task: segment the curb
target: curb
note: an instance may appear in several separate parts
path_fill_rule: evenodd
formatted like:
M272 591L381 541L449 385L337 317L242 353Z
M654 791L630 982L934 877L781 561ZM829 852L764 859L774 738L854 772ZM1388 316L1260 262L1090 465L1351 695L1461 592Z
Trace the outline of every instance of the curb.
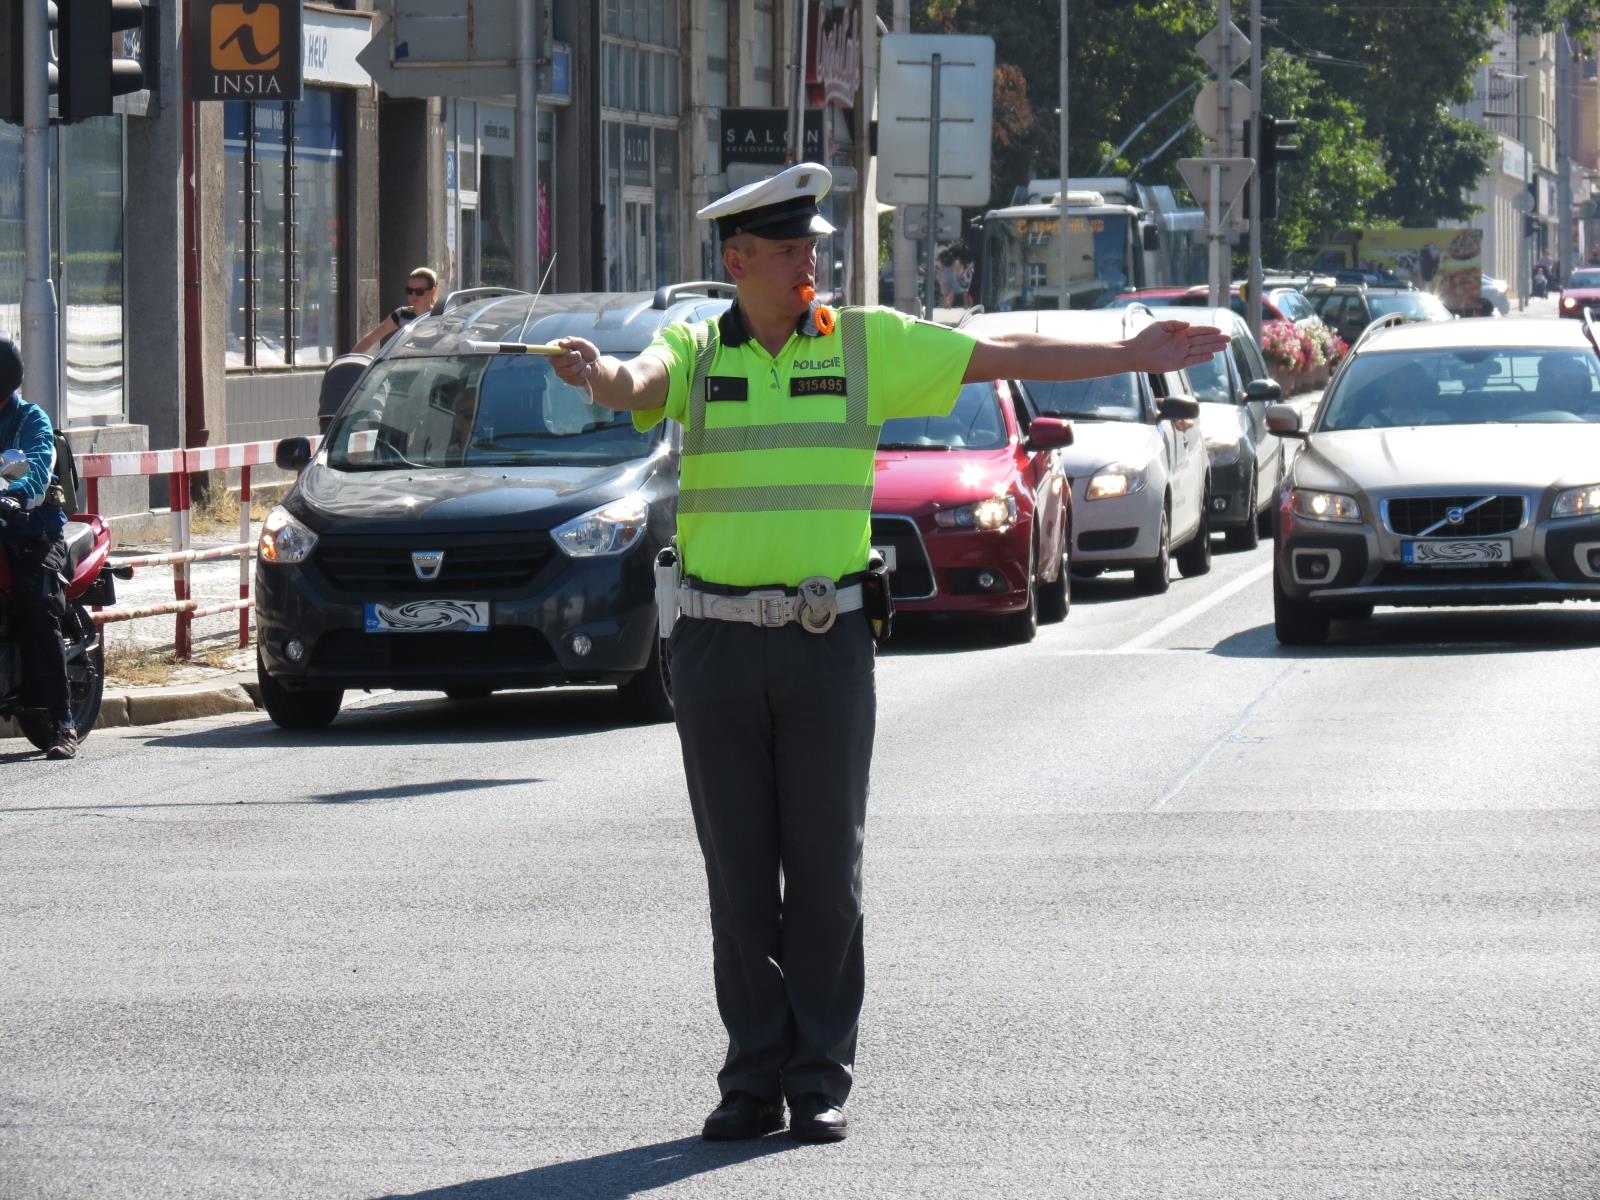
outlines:
M252 712L259 708L259 685L254 672L232 674L210 683L177 685L170 687L108 690L104 693L95 729L165 724L241 712ZM20 738L22 734L13 721L0 720L0 738Z

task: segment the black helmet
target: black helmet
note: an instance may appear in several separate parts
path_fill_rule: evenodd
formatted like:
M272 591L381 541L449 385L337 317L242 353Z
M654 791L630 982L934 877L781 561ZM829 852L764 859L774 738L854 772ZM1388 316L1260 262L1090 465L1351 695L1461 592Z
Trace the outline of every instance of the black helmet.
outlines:
M8 400L13 392L20 386L24 372L23 362L15 342L0 334L0 401Z

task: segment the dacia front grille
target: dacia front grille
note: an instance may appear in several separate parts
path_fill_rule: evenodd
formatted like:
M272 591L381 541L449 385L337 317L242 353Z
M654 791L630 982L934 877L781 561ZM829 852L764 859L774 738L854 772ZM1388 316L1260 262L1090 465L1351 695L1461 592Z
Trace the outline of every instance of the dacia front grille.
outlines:
M421 537L399 545L391 541L376 542L357 538L323 538L313 554L314 561L336 590L363 596L429 593L461 598L484 592L499 592L527 585L556 551L548 536L538 532L490 542L466 543L443 539L431 541ZM443 560L433 578L423 578L412 558L413 551L443 551Z
M1526 500L1520 495L1479 494L1390 498L1386 503L1386 518L1390 530L1398 535L1410 537L1463 538L1509 534L1521 526L1524 520Z

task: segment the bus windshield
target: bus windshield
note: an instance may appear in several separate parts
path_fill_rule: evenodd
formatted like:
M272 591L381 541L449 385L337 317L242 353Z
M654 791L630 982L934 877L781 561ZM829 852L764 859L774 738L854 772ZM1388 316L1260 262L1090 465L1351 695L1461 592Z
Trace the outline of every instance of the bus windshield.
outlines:
M1061 268L1058 241L1060 218L1035 210L1038 215L1011 217L992 215L985 220L985 253L982 275L982 302L988 311L1094 307L1115 294L1145 284L1142 251L1135 246L1133 224L1128 213L1111 212L1068 216L1067 231L1070 274L1065 290L1067 303L1062 305Z

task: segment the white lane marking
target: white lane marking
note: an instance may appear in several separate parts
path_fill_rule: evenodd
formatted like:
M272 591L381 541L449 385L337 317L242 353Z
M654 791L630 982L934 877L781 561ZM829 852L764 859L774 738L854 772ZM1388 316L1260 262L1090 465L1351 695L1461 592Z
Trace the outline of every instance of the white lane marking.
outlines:
M1224 602L1271 573L1275 564L1269 560L1204 598L1190 605L1114 649L1124 653L1145 649L1199 616Z

